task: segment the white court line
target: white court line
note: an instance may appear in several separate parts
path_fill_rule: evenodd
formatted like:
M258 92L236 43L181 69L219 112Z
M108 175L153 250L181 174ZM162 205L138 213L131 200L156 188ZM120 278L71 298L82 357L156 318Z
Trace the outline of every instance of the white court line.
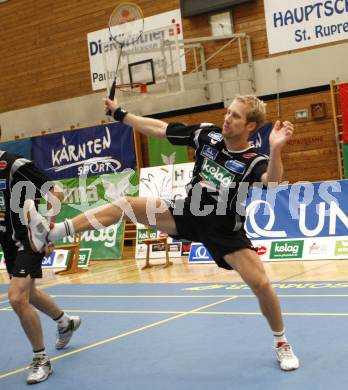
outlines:
M103 295L77 294L53 294L50 296L57 298L114 298L226 298L230 297L245 298L256 298L256 296L252 294L247 295L229 294L203 295L143 295L137 294L131 295L127 294ZM278 297L285 298L305 298L342 297L348 297L348 294L277 294Z
M70 283L71 281L84 279L83 280L90 278L95 277L95 274L91 275L93 274L83 273L85 274L79 274L74 277L73 276L68 279L59 281L55 281L51 283L48 282L47 284L41 284L37 285L37 288L42 289L44 289L57 286L58 285L66 285L64 284L70 285L68 284L74 285L74 283ZM136 267L137 269L136 265L132 265L130 266L126 266L118 268L117 271L122 270L120 271ZM111 269L107 270L106 270L98 272L98 276L104 273L109 273ZM0 299L6 296L7 296L7 292L5 293L0 294ZM82 284L84 283L80 283L78 284Z

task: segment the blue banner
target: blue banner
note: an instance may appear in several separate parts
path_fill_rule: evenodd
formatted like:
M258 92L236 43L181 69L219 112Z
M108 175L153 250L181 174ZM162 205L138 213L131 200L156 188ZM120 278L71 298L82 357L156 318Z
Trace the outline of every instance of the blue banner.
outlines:
M269 139L270 134L272 129L272 123L268 122L258 129L257 130L249 139L249 143L253 145L257 151L259 153L260 153L264 154L268 156L270 152Z
M30 138L25 138L27 139L23 139L5 142L1 142L0 145L0 150L4 150L10 153L20 155L29 160L32 160L32 139Z
M273 190L254 189L250 192L246 210L247 218L245 226L250 239L275 239L348 236L348 180L338 181L310 183L280 186Z
M136 164L133 135L133 128L118 122L111 124L62 132L33 138L33 158L38 167L46 173L48 177L52 180L76 177L83 175L90 176L116 172L120 172L128 168L134 169Z

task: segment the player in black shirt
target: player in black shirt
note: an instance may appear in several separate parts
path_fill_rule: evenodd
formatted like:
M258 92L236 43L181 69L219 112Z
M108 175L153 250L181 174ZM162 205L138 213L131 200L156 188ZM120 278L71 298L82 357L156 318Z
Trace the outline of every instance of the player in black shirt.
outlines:
M49 316L57 322L57 333L56 348L60 349L67 345L72 335L73 331L77 329L80 324L80 317L68 317L59 307L48 294L41 290L36 288L35 280L42 277L42 271L41 266L44 253L39 253L32 250L28 237L28 230L24 223L23 212L23 205L25 198L37 199L42 195L46 195L48 199L48 207L50 207L54 196L59 196L59 192L42 172L29 160L0 150L0 243L2 247L8 273L10 277L8 295L10 304L18 316L22 326L33 348L33 359L27 379L27 383L32 384L44 381L52 372L50 361L46 354L40 320L35 308ZM45 253L49 255L53 248L45 247ZM39 223L38 230L42 227Z
M257 296L262 312L266 317L275 337L275 350L282 370L293 370L299 368L299 361L286 339L279 301L266 274L262 263L246 234L243 225L244 220L243 207L248 188L255 182L260 182L266 186L272 183L279 183L282 176L281 149L293 134L293 125L287 121L283 122L277 121L270 135L270 156L259 155L248 143L249 135L265 121L265 104L254 96L236 96L227 110L222 128L207 123L191 126L187 126L181 123L169 123L128 113L119 106L117 100L105 99L105 111L111 110L115 119L128 125L148 136L166 138L172 143L178 145L189 145L195 149L195 164L192 179L187 188L188 194L186 198L177 200L169 205L163 200L157 199L125 197L110 204L84 213L72 219L56 225L51 230L47 223L45 234L36 231L36 223L46 223L30 202L26 204L26 216L33 222L29 224L33 246L39 251L47 242L47 238L53 242L73 233L108 226L122 219L153 226L172 236L203 243L209 250L219 267L236 270Z

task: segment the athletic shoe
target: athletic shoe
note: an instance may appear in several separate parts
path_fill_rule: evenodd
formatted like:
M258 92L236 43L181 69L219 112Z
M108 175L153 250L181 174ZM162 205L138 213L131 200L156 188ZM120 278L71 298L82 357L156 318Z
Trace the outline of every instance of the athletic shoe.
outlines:
M42 252L43 248L49 243L47 237L50 230L49 223L36 209L34 201L28 198L24 203L23 210L25 222L28 230L28 236L31 247L34 252Z
M45 381L48 377L48 376L52 374L53 370L50 361L47 356L43 357L34 357L32 362L29 368L30 370L29 374L27 378L27 384L36 384L40 382Z
M291 346L287 343L286 342L284 343L279 343L277 347L274 348L279 362L282 370L287 371L296 370L300 365L299 360L293 351Z
M67 346L73 334L79 327L81 323L81 321L80 317L76 316L70 316L69 325L65 328L58 327L57 331L56 348L57 349L61 349Z

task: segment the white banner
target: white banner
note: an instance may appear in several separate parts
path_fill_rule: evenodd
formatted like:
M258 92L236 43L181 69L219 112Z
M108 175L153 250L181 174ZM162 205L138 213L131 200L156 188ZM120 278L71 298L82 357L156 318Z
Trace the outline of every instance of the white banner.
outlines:
M181 164L169 165L146 168L142 168L140 172L139 196L143 197L158 198L169 200L180 197L186 197L185 185L188 184L192 176L194 163L183 163ZM141 224L137 224L136 259L144 259L146 256L146 245L141 243L143 239L162 237L163 233L155 229L151 229L150 235L147 227ZM173 242L173 238L168 238L169 248L169 257L181 257L181 242ZM152 245L150 249L150 258L161 258L165 257L165 252L162 244Z
M348 0L324 0L320 1L306 0L264 0L269 52L270 54L302 48L332 42L348 39Z
M146 52L142 51L142 53L137 55L139 57L138 61L143 60L152 59L154 63L163 61L160 46L162 40L173 40L174 35L169 28L171 25L177 32L177 36L179 40L183 40L182 22L180 9L178 9L148 17L144 19L144 32L138 42L129 49L146 50ZM110 40L109 28L92 32L87 34L88 48L91 76L92 90L106 89L106 79L105 68L102 51L102 44ZM184 49L180 49L180 58L181 68L184 72L186 68ZM114 68L110 69L106 68L110 72L115 72L117 63L115 60ZM109 51L117 50L111 45ZM178 64L173 64L176 65L173 72L177 72L177 68ZM127 46L123 49L127 53ZM169 69L168 74L172 74ZM110 75L107 76L110 80ZM128 80L123 81L128 83Z

